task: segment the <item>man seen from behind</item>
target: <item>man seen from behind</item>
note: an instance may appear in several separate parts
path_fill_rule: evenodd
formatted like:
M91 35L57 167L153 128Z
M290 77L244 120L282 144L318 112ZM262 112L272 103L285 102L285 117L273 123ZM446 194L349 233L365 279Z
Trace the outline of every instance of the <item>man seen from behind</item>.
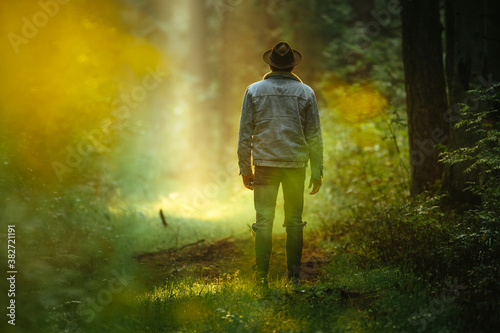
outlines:
M256 222L251 226L255 233L256 274L260 283L266 286L272 247L272 233L277 194L281 183L284 200L284 224L287 235L286 246L288 277L293 283L298 284L300 272L303 243L303 229L306 223L302 221L306 166L310 160L311 174L309 185L311 195L318 192L322 184L323 170L323 146L319 114L314 91L300 80L292 71L302 60L301 53L291 48L287 42L280 42L263 54L264 61L270 65L271 71L263 79L249 86L245 94L241 114L238 145L239 166L245 187L254 191L254 204L256 212ZM252 159L255 170L255 174L252 169Z

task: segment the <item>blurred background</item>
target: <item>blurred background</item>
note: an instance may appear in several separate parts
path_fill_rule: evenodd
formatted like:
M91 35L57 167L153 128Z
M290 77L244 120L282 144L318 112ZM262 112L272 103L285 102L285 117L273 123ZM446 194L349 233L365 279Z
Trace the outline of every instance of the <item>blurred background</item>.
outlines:
M240 111L245 88L270 70L262 60L262 53L284 39L305 56L294 72L317 92L325 147L325 185L315 197L307 196L305 218L311 228L334 228L337 222L356 219L358 214L369 214L370 207L390 198L396 200L408 194L408 150L405 121L400 15L381 0L169 0L34 1L0 2L1 49L0 54L0 233L5 236L8 224L16 224L20 295L19 323L28 329L43 322L49 327L58 327L63 319L57 310L99 288L113 270L126 265L133 268L132 254L175 246L198 240L249 235L248 224L254 223L253 194L242 186L238 172L236 151ZM168 227L163 227L157 212L164 210ZM279 211L275 231L282 232ZM1 253L2 266L7 254Z

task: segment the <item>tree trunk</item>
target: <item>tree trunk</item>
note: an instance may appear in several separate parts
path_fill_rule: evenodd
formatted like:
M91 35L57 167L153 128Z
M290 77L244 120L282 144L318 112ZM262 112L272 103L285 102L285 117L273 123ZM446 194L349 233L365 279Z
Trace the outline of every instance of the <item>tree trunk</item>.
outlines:
M486 88L493 82L498 82L500 78L500 39L500 3L496 0L478 0L473 2L462 0L446 0L446 73L448 85L450 109L444 117L448 124L450 133L450 150L471 146L479 139L475 134L467 132L462 128L458 129L454 126L461 120L460 111L462 102L469 105L471 110L479 111L483 106L479 104L466 95L466 91L475 86ZM454 199L460 201L478 201L476 197L469 192L465 190L471 182L477 182L478 178L477 172L465 174L464 169L468 166L463 164L446 167L444 189L449 192Z
M410 194L414 195L427 191L435 192L437 183L442 179L443 167L438 161L438 153L434 146L445 141L447 136L447 127L443 120L443 115L446 111L447 105L442 54L441 34L442 28L437 0L403 0L402 5L402 16L403 58L405 75L410 155L411 172L410 177Z

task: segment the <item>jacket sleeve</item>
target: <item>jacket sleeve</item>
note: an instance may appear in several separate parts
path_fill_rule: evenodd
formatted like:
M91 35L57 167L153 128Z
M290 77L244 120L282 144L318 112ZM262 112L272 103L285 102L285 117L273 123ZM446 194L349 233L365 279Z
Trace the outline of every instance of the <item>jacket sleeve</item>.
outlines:
M248 175L252 173L251 161L252 143L252 137L254 132L253 115L253 108L251 94L247 88L244 99L241 114L239 131L238 148L238 159L239 163L240 175Z
M318 179L323 177L323 149L322 134L321 130L319 113L316 99L313 92L308 104L308 110L306 110L306 118L304 131L306 140L309 147L309 155L311 166L311 179Z

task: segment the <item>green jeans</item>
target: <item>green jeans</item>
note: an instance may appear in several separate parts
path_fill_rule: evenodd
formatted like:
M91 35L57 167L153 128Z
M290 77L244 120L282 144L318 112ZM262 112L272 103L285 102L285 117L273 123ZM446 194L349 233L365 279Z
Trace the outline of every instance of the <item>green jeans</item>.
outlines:
M283 225L286 229L287 235L286 247L287 259L288 277L298 279L300 274L303 242L303 229L306 223L302 221L302 217L304 197L305 168L291 168L269 167L256 166L255 170L254 191L254 204L256 212L256 222L252 227L256 234L255 242L256 264L257 272L260 277L266 277L269 269L269 263L272 250L272 231L275 214L276 200L280 184L282 185L284 204L284 210L285 216Z

